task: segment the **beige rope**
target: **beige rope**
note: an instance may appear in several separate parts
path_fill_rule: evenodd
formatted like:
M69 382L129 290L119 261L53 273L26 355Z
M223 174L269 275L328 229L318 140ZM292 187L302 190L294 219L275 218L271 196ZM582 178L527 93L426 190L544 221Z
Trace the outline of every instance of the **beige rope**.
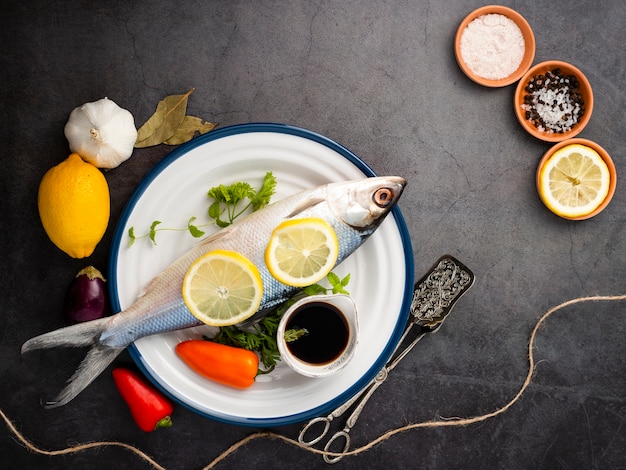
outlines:
M316 454L335 456L347 456L359 454L396 435L414 429L423 428L463 426L487 420L505 412L519 400L531 382L535 371L535 362L533 350L537 333L542 324L553 314L559 310L578 303L600 301L618 301L626 299L626 295L581 297L564 302L548 310L537 322L530 336L528 351L529 365L528 373L521 387L515 396L503 406L490 413L469 418L441 418L437 420L410 424L390 430L368 443L360 447L344 453L329 452L301 445L298 441L270 431L262 431L249 435L232 445L212 461L204 470L209 470L242 447L253 440L264 438L281 440L287 443ZM158 470L166 470L145 453L131 445L114 441L102 441L82 444L58 450L50 451L37 447L23 436L0 408L0 414L10 431L26 448L35 453L51 456L75 453L98 447L115 446L130 450Z
M50 451L37 447L26 438L7 417L3 410L0 409L0 414L9 429L22 444L31 451L42 455L53 456L75 453L89 449L100 447L115 446L124 448L136 454L148 463L152 465L157 469L162 470L166 470L142 451L128 444L114 441L101 441L81 444L63 449Z

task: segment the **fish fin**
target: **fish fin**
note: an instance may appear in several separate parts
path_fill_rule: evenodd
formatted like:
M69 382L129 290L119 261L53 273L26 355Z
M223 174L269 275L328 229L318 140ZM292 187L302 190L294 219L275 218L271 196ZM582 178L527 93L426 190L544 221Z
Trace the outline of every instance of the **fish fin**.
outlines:
M103 318L73 325L55 330L32 338L26 341L22 346L21 350L22 354L33 350L60 347L81 347L93 345L105 328L109 318Z
M125 348L114 348L100 344L95 344L89 351L73 375L68 381L68 385L64 388L54 400L45 403L45 408L53 408L65 405L79 394L83 390L110 365L113 361Z
M99 338L106 327L110 318L107 317L58 329L35 337L28 340L22 345L21 352L25 353L33 350L60 347L77 347L92 346L87 355L78 368L69 380L67 385L54 401L45 403L45 408L52 408L65 405L75 397L97 377L125 348L114 348L98 343Z
M284 218L288 219L294 217L306 210L326 200L326 195L321 191L314 191L310 196L303 200L295 206L293 210Z

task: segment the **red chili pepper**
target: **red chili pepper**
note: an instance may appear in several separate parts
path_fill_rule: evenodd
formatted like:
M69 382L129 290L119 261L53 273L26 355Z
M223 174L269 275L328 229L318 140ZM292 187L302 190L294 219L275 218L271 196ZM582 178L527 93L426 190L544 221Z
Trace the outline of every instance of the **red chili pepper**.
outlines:
M190 340L179 343L176 347L176 352L189 367L202 376L229 386L240 388L246 388L252 385L258 370L259 361L257 355L253 351L204 340Z
M112 371L114 381L121 395L127 404L136 423L142 431L150 432L162 427L169 427L173 424L170 416L173 411L173 404L159 391L142 377L131 370L119 367Z

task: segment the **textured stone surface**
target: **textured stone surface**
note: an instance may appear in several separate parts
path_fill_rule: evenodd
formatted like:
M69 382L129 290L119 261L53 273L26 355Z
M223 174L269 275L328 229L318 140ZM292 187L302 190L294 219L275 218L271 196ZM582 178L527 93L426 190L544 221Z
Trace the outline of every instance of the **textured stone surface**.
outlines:
M66 157L68 150L62 129L73 107L107 96L134 113L137 123L144 122L161 98L195 87L188 112L225 125L260 121L288 123L320 133L351 149L380 174L401 174L411 183L399 203L412 237L416 279L422 276L443 253L453 254L476 274L475 287L463 297L441 331L423 341L373 397L352 432L353 447L360 447L390 429L439 417L471 417L491 412L507 404L518 392L528 372L527 348L531 330L545 311L567 300L583 296L626 294L626 199L620 183L612 203L601 215L584 222L567 222L546 211L534 188L535 167L549 145L524 134L512 111L513 86L492 90L475 85L460 72L453 55L453 39L459 22L481 2L391 0L359 2L295 1L88 2L12 1L3 4L0 20L1 209L3 269L0 275L0 407L32 443L49 450L97 440L117 440L136 445L167 468L200 468L254 430L205 419L178 405L174 428L147 435L136 429L106 372L76 400L62 409L43 410L38 401L55 393L83 355L78 351L56 351L20 358L19 345L32 336L61 326L61 306L67 283L87 262L105 269L115 224L124 206L143 176L171 150L163 146L142 150L117 169L106 173L112 196L112 220L104 239L89 260L72 260L49 243L37 216L36 193L42 173ZM559 311L541 328L536 344L537 374L521 399L504 414L461 428L415 429L396 435L358 456L345 458L336 468L501 468L524 469L571 468L625 468L626 437L626 302L581 303ZM620 0L554 2L535 0L524 2L503 1L523 14L534 29L537 45L535 62L560 58L584 70L594 89L595 105L591 122L581 136L597 141L613 156L619 174L624 165L625 43L626 6ZM113 447L54 457L33 455L16 442L6 428L0 435L0 452L10 468L151 468L127 451ZM216 468L325 468L322 458L277 440L257 439L237 451ZM273 429L293 439L302 425ZM131 361L126 352L116 363Z

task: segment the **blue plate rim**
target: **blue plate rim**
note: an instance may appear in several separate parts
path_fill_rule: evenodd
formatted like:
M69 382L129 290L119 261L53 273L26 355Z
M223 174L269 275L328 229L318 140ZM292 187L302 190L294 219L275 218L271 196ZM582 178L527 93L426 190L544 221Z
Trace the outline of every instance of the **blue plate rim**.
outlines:
M405 277L404 295L400 314L393 333L379 357L361 378L342 393L320 406L295 414L272 418L226 417L220 414L213 414L198 410L172 394L156 381L143 362L141 354L133 342L127 349L131 357L143 374L161 391L175 402L201 416L225 423L254 427L281 426L300 422L329 412L346 401L369 383L388 361L401 337L408 318L413 293L414 275L414 266L411 239L403 216L397 205L392 211L402 242L406 268ZM176 160L186 154L191 150L204 144L222 138L240 134L268 132L292 135L314 141L333 150L351 162L368 177L377 176L375 172L355 154L340 144L320 134L297 126L275 123L247 123L228 126L211 131L175 148L151 169L142 179L123 209L115 229L111 246L108 267L109 282L107 283L112 311L119 312L121 308L117 288L117 264L120 245L125 236L124 227L138 201L157 176Z

